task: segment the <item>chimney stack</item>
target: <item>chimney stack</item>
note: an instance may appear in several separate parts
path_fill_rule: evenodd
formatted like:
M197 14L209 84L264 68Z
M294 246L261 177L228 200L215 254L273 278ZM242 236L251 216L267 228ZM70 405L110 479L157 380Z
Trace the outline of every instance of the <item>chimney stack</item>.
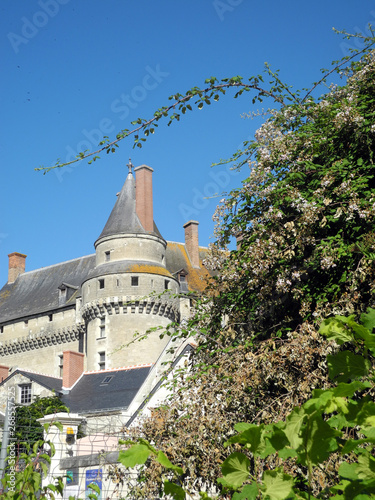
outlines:
M1 382L7 378L9 374L9 367L4 365L0 365L0 382Z
M199 259L199 251L198 232L198 228L199 222L191 220L184 224L185 234L185 244L190 261L192 266L196 268L200 268Z
M135 168L134 171L136 175L136 211L142 225L147 232L154 232L153 209L152 180L152 175L153 169L146 165L142 165Z
M8 284L12 283L16 280L19 275L25 272L25 261L27 256L23 254L16 252L12 252L14 253L8 254L9 259L8 274Z
M68 350L63 352L63 380L62 387L66 389L71 388L81 375L84 370L84 355L85 354Z

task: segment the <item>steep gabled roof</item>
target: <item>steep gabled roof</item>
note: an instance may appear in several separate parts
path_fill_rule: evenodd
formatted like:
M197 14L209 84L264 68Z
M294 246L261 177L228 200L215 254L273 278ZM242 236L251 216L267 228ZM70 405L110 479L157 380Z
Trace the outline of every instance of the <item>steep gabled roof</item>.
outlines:
M85 373L83 375L73 387L68 394L62 397L64 404L69 407L70 411L74 413L85 413L98 412L107 410L124 409L128 407L139 390L151 369L153 365L122 369L112 370L104 370L99 372Z
M11 380L14 376L18 374L22 375L27 378L32 382L35 382L40 385L52 391L56 392L56 394L61 393L62 387L62 378L58 378L26 370L20 369L16 369L5 379L0 383L0 388L4 384Z
M77 287L77 290L68 301L66 305L74 305L76 296L80 294L80 287L87 277L90 270L95 267L95 254L57 264L20 274L14 283L4 285L0 292L0 322L2 323L28 316L46 313L64 306L59 304L59 288L63 282L68 283L72 286Z

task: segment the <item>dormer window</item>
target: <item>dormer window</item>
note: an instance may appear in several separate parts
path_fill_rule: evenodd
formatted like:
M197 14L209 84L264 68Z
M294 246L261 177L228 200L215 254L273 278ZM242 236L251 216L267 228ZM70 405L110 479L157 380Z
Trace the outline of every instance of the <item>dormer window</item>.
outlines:
M78 289L78 286L73 285L63 282L58 288L59 307L60 306L62 306L66 304L66 303L73 295Z

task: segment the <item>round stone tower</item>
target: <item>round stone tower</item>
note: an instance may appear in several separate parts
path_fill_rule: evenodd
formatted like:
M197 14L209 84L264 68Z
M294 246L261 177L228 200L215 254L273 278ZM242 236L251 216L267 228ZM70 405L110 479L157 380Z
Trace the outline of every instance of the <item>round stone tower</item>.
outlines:
M179 283L166 268L166 242L159 232L153 220L152 187L152 169L145 164L135 168L136 180L133 176L131 162L128 163L129 173L108 220L101 234L95 243L96 255L96 266L82 286L82 315L86 323L86 340L87 370L95 370L155 362L168 341L167 335L163 340L159 338L160 333L170 322L179 319L179 299L175 296L179 290ZM147 331L147 337L139 342L136 338L145 336ZM152 328L161 329L148 332Z

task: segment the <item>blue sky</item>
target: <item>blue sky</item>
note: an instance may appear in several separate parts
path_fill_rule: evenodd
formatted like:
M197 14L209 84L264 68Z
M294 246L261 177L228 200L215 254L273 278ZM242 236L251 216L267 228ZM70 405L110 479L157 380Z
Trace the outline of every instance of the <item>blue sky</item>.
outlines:
M375 5L367 0L337 0L308 2L293 0L256 2L249 0L139 0L135 2L119 0L2 0L0 8L1 92L1 127L0 154L1 160L0 281L6 283L8 254L15 251L27 254L27 271L95 252L93 244L104 226L127 174L126 164L130 156L134 165L149 164L154 170L154 218L165 240L183 241L183 224L190 219L199 220L200 243L207 246L212 239L214 225L211 218L219 198L213 195L237 187L248 172L236 173L223 167L210 168L211 163L230 156L244 140L251 138L262 120L241 119L241 113L256 109L247 95L235 100L229 96L209 107L194 111L170 127L162 124L142 149L132 150L132 139L123 140L115 155L103 155L101 160L91 165L84 161L71 167L44 175L33 170L40 165L49 166L58 158L65 160L81 149L94 149L103 134L114 138L119 130L130 127L131 120L150 117L156 109L168 103L168 95L202 85L206 77L250 76L262 72L265 61L280 72L280 77L295 88L307 87L319 78L321 69L347 53L349 44L333 33L332 28L366 32L368 22L375 22Z

